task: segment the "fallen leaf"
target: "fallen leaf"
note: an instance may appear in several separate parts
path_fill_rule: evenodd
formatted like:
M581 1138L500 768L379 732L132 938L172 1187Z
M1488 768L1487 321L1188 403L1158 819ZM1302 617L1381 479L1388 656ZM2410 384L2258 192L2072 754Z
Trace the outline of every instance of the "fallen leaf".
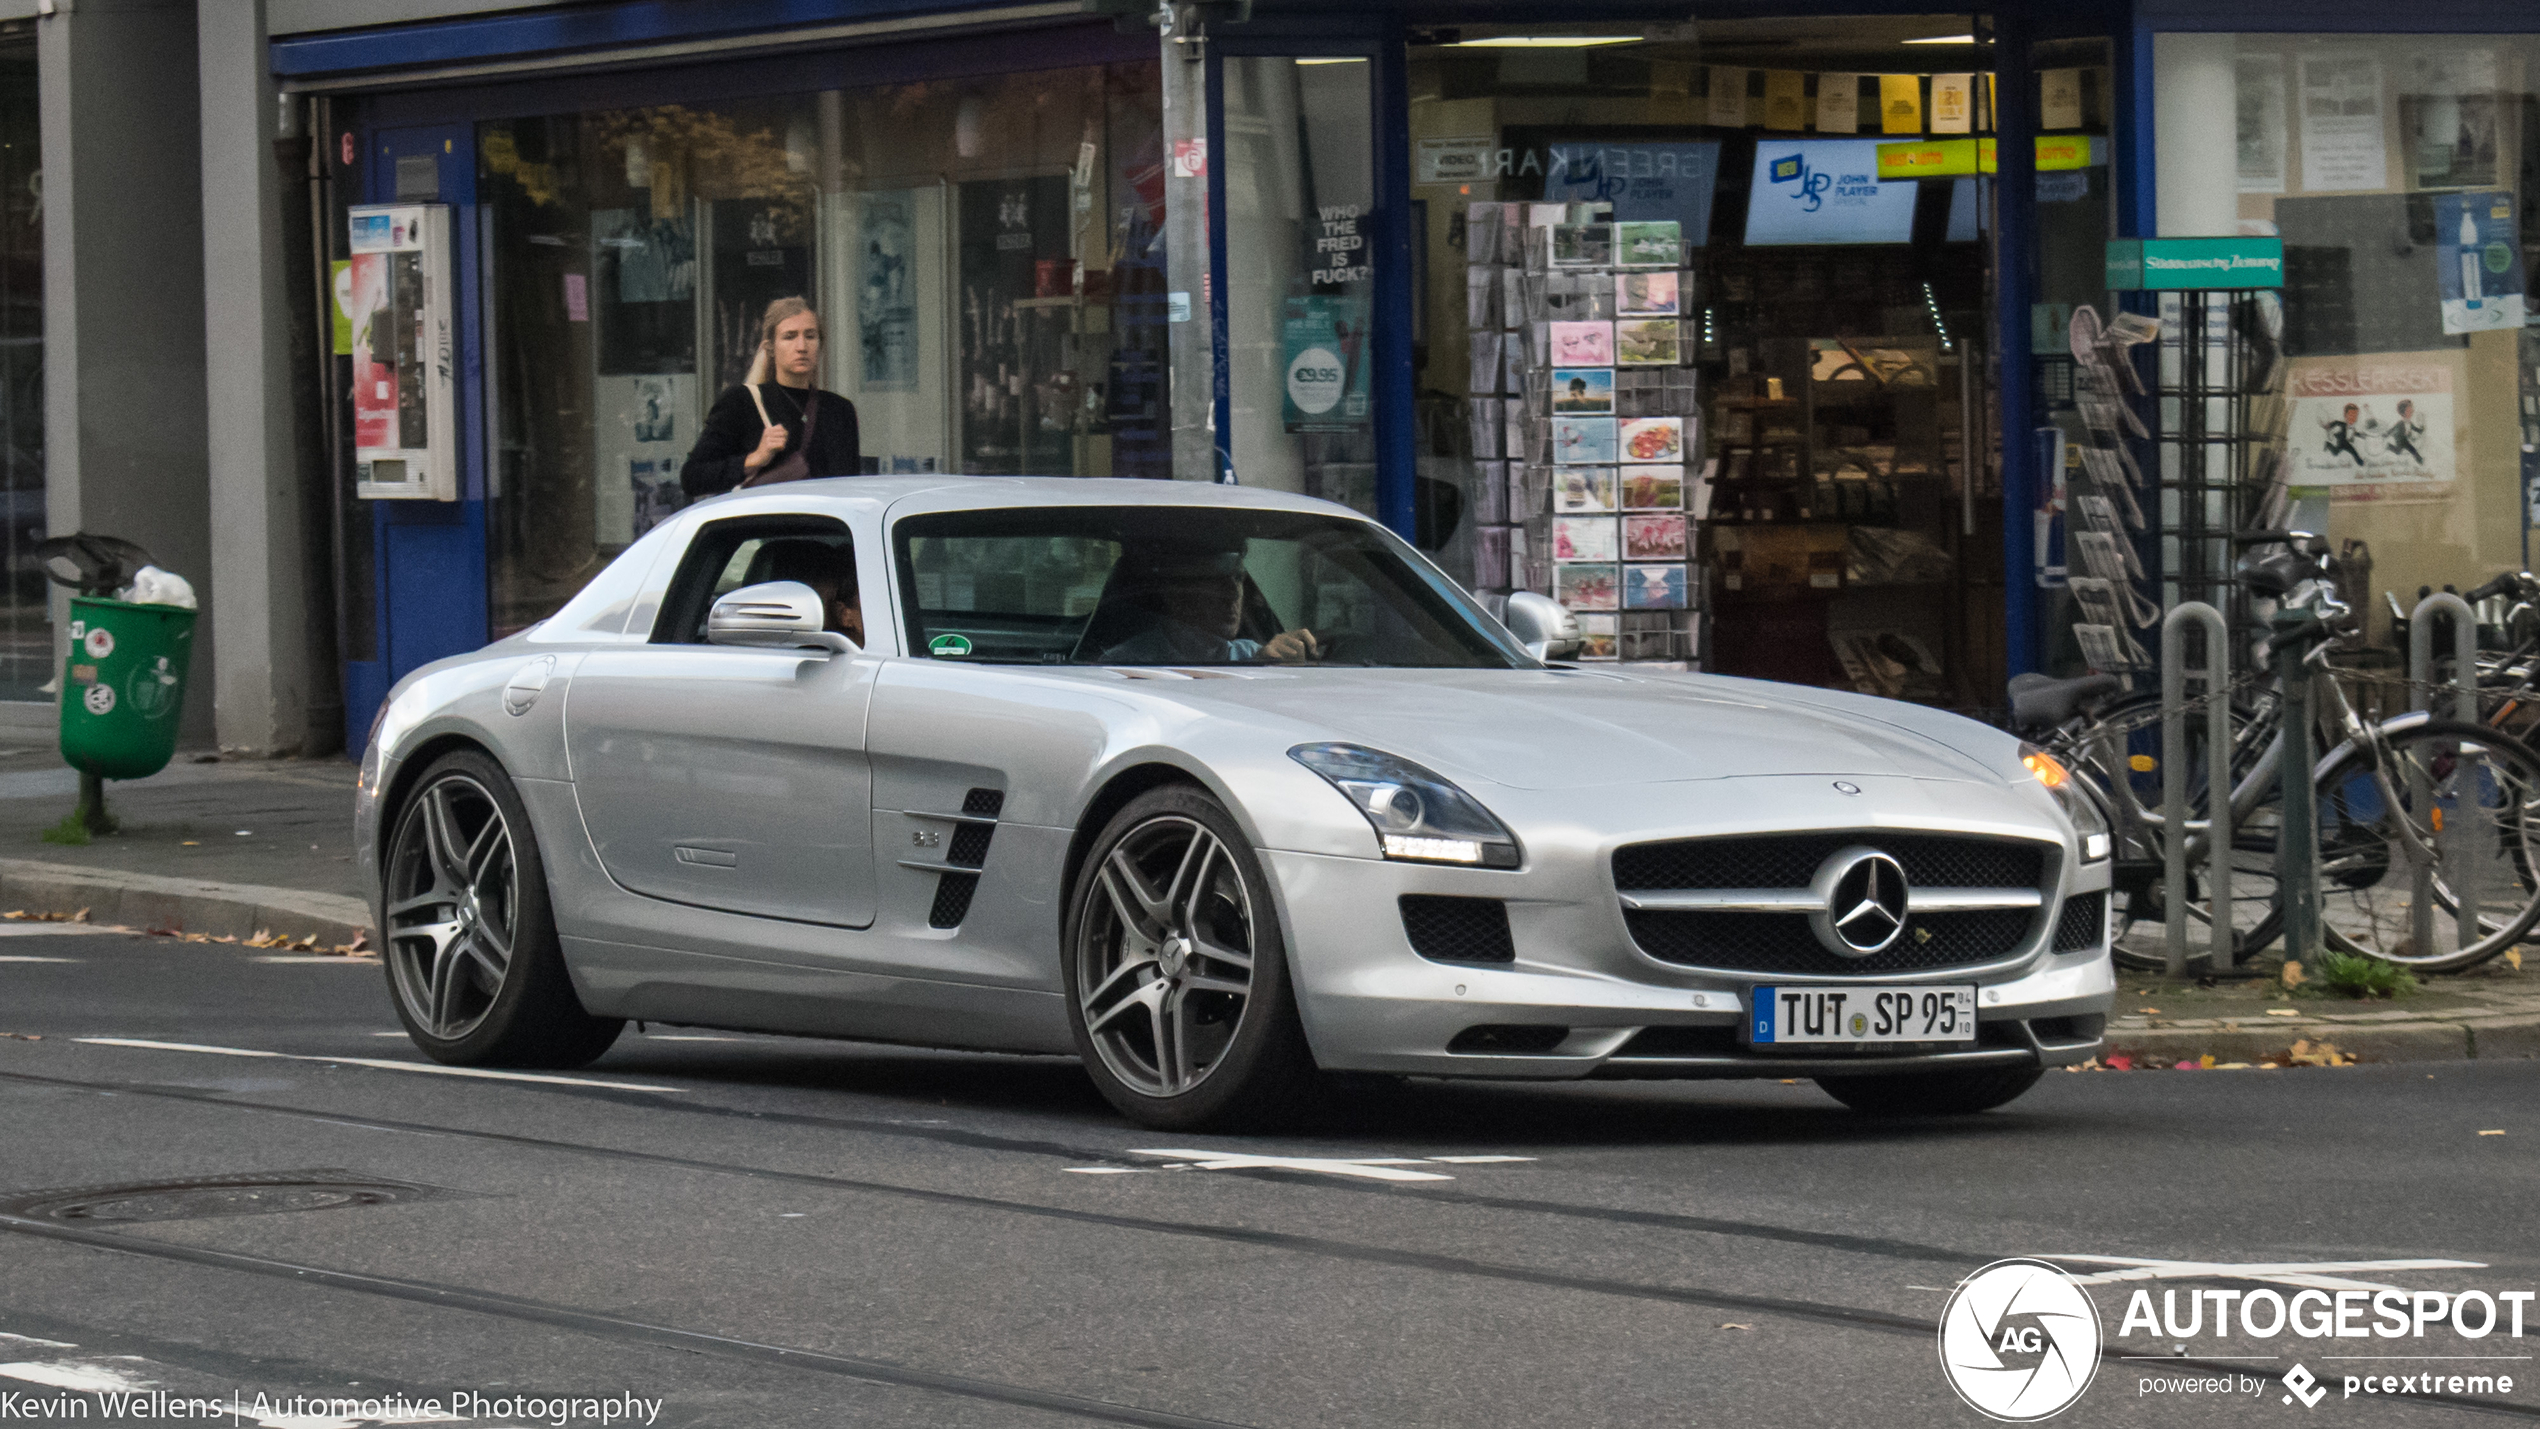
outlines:
M2307 978L2301 962L2289 959L2281 968L2279 978L2281 985L2288 989L2300 986Z
M358 953L371 951L367 938L367 929L358 930L354 940L343 950L349 953Z
M2285 1008L2281 1009L2271 1008L2265 1010L2265 1015L2287 1017L2300 1016L2298 1009Z
M2173 1070L2200 1070L2198 1063L2185 1060L2181 1060L2176 1063Z
M1737 1322L1722 1322L1718 1327L1719 1329L1730 1330L1750 1331L1753 1327L1751 1325Z
M2161 1010L2156 1007L2143 1007L2138 1009L2139 1013L2147 1015L2155 1015L2159 1014Z
M2501 1136L2506 1134L2503 1129L2494 1129L2492 1130L2480 1130L2477 1134L2481 1136Z
M2107 1059L2106 1064L2110 1069L2118 1071L2131 1071L2134 1067L2134 1059L2130 1054L2111 1054Z
M191 840L181 841L181 846L199 846L201 841Z
M2252 1064L2245 1062L2229 1062L2214 1065L2214 1069L2221 1070L2236 1070L2249 1069Z
M2522 967L2522 958L2519 949L2507 949L2504 954L2507 961L2516 971L2520 971Z

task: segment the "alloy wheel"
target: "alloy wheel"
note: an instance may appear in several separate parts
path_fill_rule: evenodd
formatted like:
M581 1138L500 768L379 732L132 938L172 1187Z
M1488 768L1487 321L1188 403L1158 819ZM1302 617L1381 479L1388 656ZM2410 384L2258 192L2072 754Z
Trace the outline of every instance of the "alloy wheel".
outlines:
M1077 930L1077 995L1085 1027L1107 1070L1145 1097L1172 1097L1188 1092L1208 1077L1232 1045L1252 995L1255 913L1244 877L1220 836L1190 817L1164 814L1135 826L1116 843L1094 874L1100 884Z
M433 782L418 795L401 822L389 866L385 916L387 953L401 1003L411 1020L429 1037L453 1042L482 1025L503 986L518 934L518 863L511 830L492 794L473 778L455 772Z

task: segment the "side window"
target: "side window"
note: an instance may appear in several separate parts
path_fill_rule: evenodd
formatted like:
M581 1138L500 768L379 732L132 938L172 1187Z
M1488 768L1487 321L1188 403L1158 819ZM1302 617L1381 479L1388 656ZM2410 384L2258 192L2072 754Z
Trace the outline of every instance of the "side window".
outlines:
M760 516L711 523L699 529L671 581L650 641L659 644L703 644L707 616L716 600L745 586L780 580L799 581L850 607L860 607L851 536L844 524L833 519L801 516Z
M911 649L931 657L1060 664L1072 659L1082 632L1100 604L1120 549L1116 540L1095 534L957 534L913 537L905 554L913 627Z

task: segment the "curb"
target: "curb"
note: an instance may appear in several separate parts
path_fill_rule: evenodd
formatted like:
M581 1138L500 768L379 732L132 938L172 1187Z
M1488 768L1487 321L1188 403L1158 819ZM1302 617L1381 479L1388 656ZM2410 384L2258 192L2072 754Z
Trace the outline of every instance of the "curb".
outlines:
M0 858L0 902L41 911L66 913L87 909L91 923L245 938L263 930L295 938L313 935L323 945L347 945L370 929L370 909L359 898L269 886L159 876L31 860Z
M2300 1039L2334 1044L2340 1052L2371 1062L2417 1062L2540 1058L2540 1016L2469 1012L2454 1017L2397 1023L2271 1022L2261 1030L2243 1024L2242 1030L2109 1028L2105 1035L2105 1049L2145 1052L2163 1064L2212 1054L2218 1061L2255 1061Z

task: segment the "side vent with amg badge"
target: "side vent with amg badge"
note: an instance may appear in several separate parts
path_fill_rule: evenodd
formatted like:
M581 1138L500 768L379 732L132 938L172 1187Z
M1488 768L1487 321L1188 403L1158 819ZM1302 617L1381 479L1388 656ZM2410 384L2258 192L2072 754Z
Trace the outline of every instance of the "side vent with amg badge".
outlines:
M899 859L900 866L939 874L927 926L940 930L958 928L968 913L990 847L1004 796L1001 790L975 787L967 791L958 815L912 810L907 815L925 824L947 822L953 825L947 844L941 830L921 826L912 837L918 849L943 848L941 860L917 857Z

